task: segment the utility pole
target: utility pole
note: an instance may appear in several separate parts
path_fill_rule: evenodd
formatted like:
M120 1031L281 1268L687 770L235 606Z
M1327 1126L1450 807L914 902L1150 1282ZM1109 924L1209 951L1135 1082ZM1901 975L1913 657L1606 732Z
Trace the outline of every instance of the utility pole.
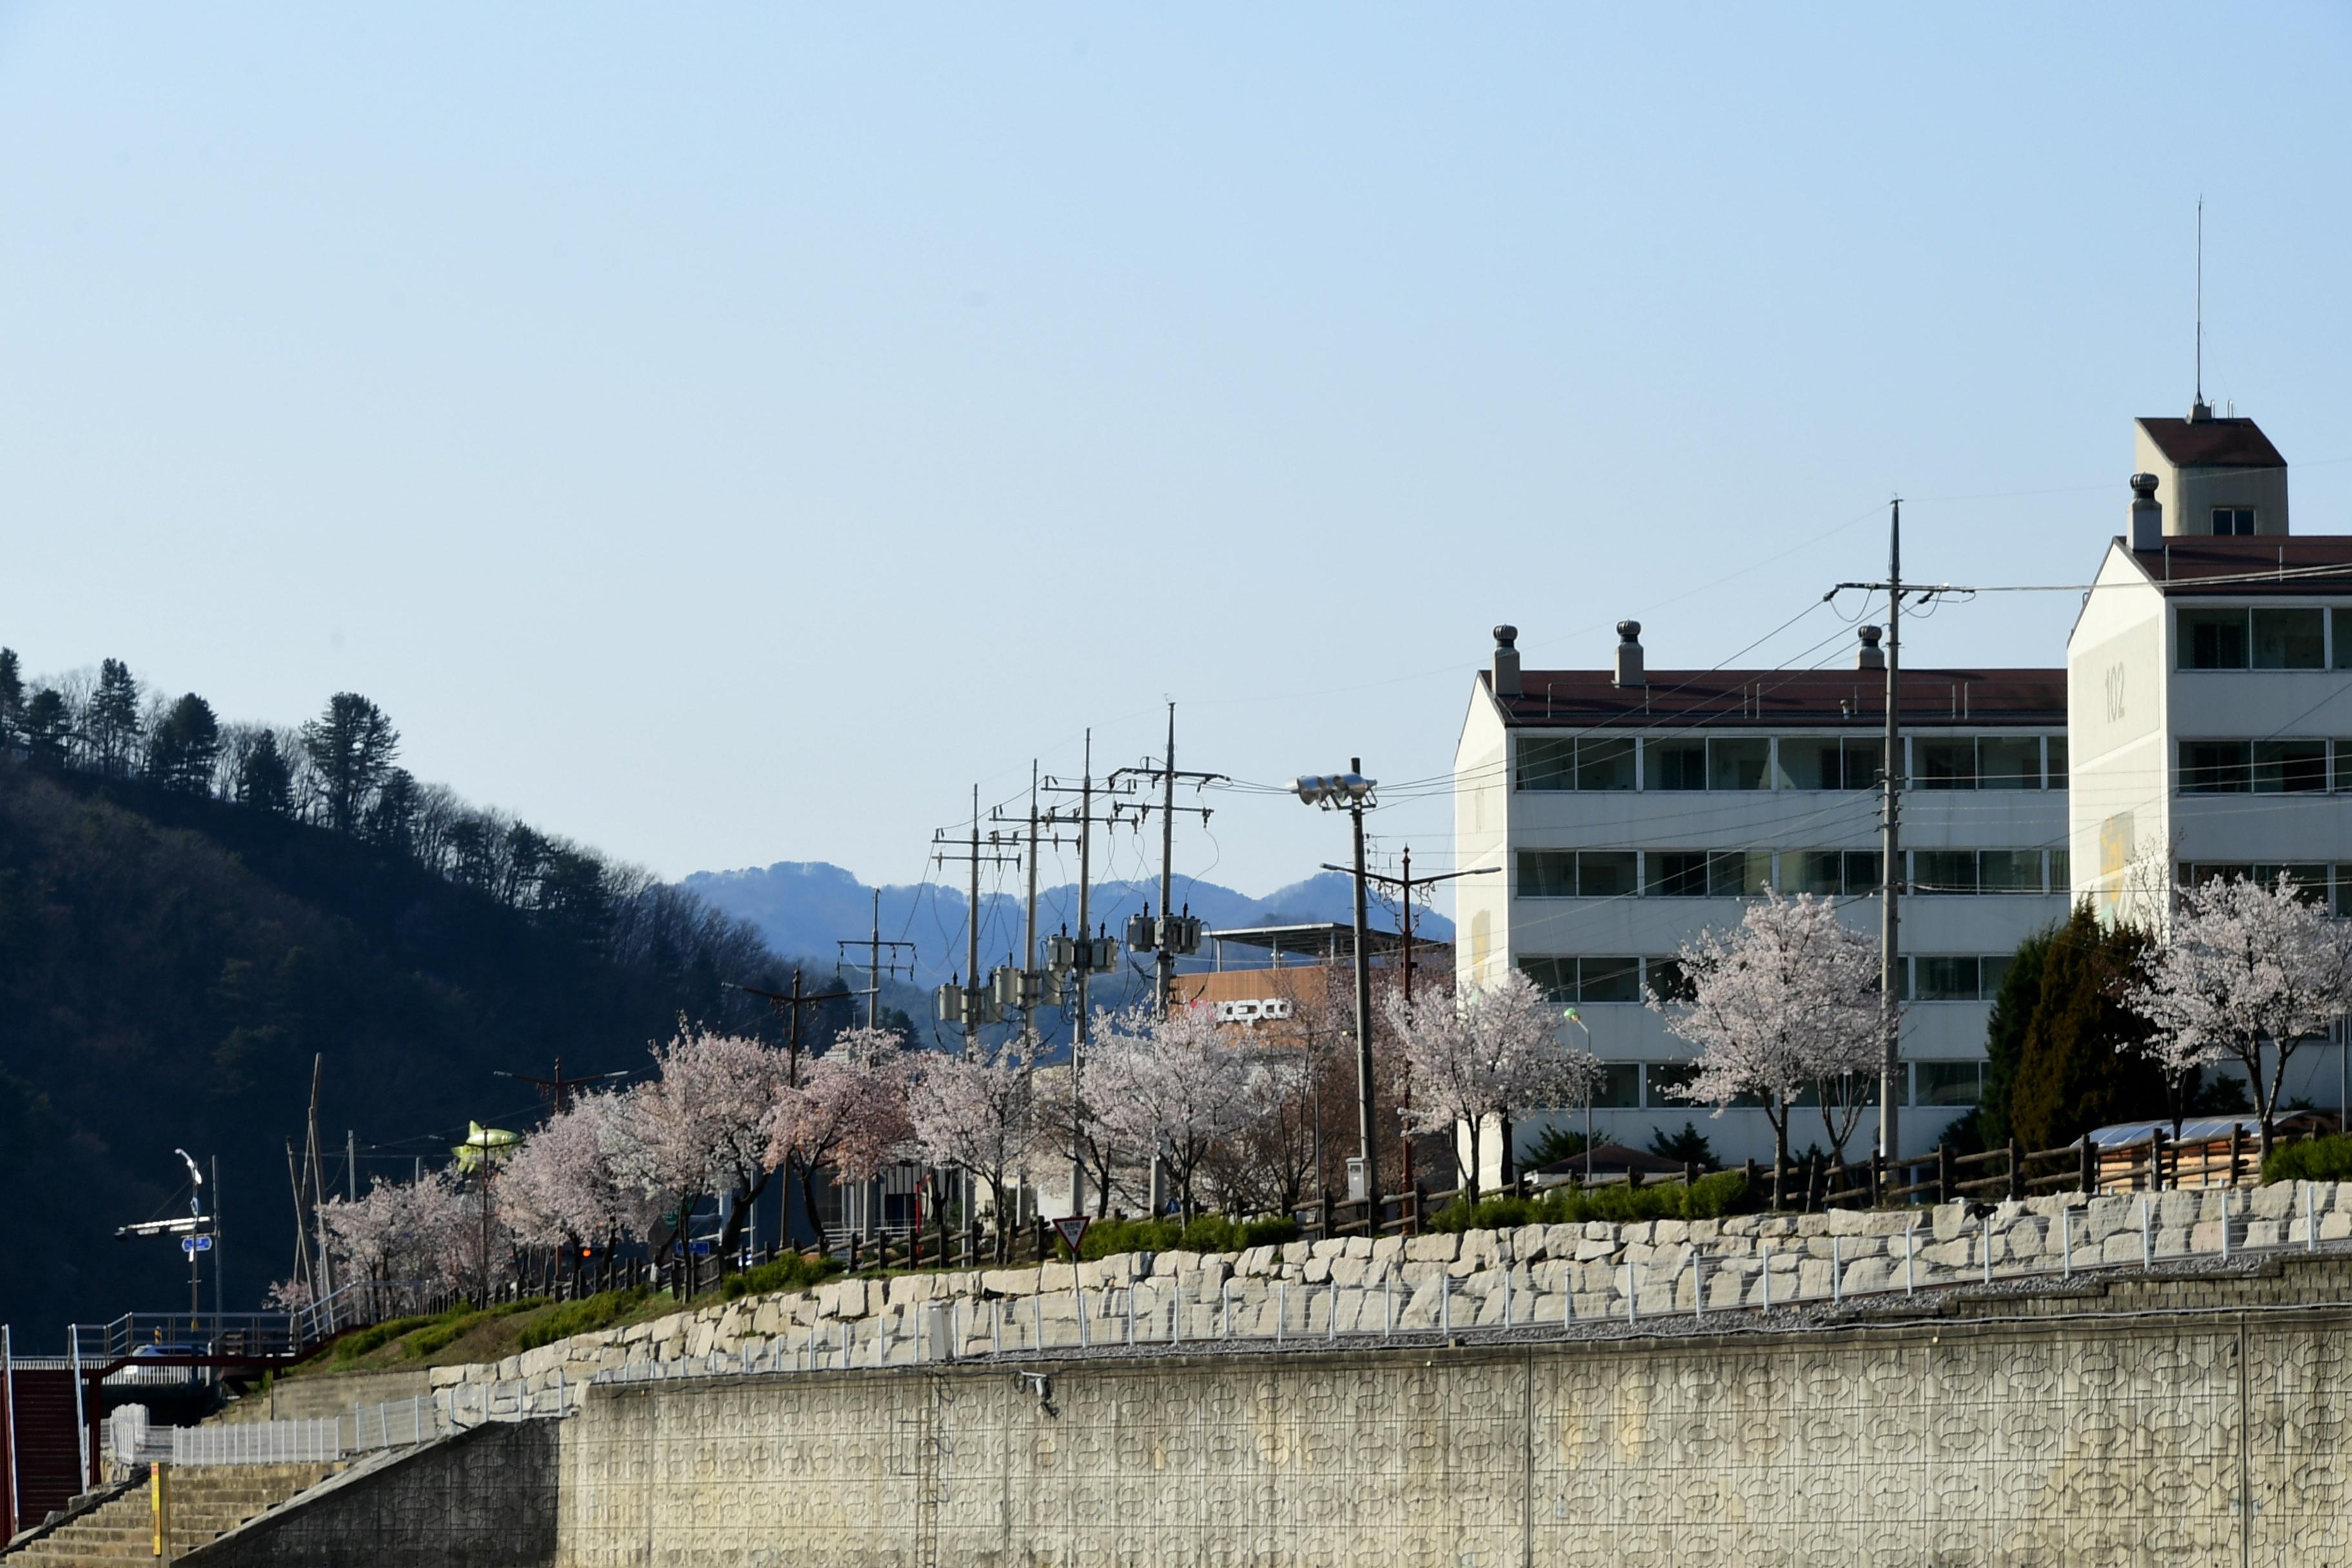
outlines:
M981 921L980 874L982 866L1016 864L1019 857L999 853L1003 847L998 832L991 829L986 854L982 851L980 830L979 789L972 786L972 812L970 821L968 847L961 854L944 847L950 843L944 829L934 832L933 862L943 867L950 861L963 860L968 866L967 961L963 973L935 992L935 1014L940 1021L961 1026L968 1054L976 1046L979 1028L1000 1022L1002 1010L990 984L980 973L979 943Z
M551 1076L544 1079L495 1068L490 1075L536 1086L551 1104L553 1114L560 1116L567 1110L566 1091L590 1085L625 1079L634 1076L632 1071L623 1070L568 1079L563 1073L561 1057L554 1058Z
M319 1102L323 1068L323 1053L314 1053L313 1079L308 1118L308 1157L311 1184L312 1216L316 1224L319 1267L317 1288L322 1300L332 1297L335 1288L323 1212L322 1155L319 1127Z
M1400 916L1402 983L1404 1001L1409 1005L1412 996L1413 965L1413 889L1470 876L1498 873L1501 867L1474 868L1415 879L1412 874L1410 845L1402 848L1402 876L1392 877L1369 870L1363 874L1370 879L1398 889L1401 897ZM1400 1127L1403 1184L1410 1189L1413 1179L1412 1139ZM1400 1115L1410 1107L1410 1080L1407 1077ZM1347 868L1325 863L1322 869L1344 872Z
M1348 812L1351 819L1353 845L1353 929L1357 1062L1359 1087L1360 1154L1370 1233L1376 1235L1381 1194L1377 1172L1368 938L1367 881L1363 816L1376 783L1362 775L1360 758L1353 758L1348 773L1332 777L1303 776L1293 786L1304 803Z
M1082 780L1075 791L1049 776L1042 786L1050 793L1077 794L1079 804L1075 816L1048 806L1045 820L1050 825L1076 824L1079 852L1078 933L1075 939L1064 934L1048 942L1048 968L1060 973L1075 992L1071 1058L1071 1215L1084 1215L1082 1194L1086 1172L1083 1142L1083 1056L1087 1038L1091 976L1115 966L1118 944L1104 932L1090 931L1090 852L1095 786L1091 775L1091 728L1085 732Z
M1126 939L1130 949L1155 952L1155 1010L1161 1018L1169 1014L1176 959L1198 952L1201 923L1186 912L1180 916L1173 912L1172 839L1176 784L1181 779L1198 789L1228 777L1220 773L1177 770L1175 764L1174 702L1169 703L1166 749L1160 764L1116 770L1109 779L1115 784L1130 779L1160 784L1162 794L1157 805L1143 804L1132 807L1139 818L1159 810L1161 817L1161 860L1159 894L1160 914L1155 922L1149 910L1129 921ZM1196 814L1205 826L1213 808L1194 806L1181 809Z
M1903 1068L1900 1058L1900 894L1904 884L1899 830L1900 801L1905 777L1900 706L1900 618L1906 596L1925 602L1948 594L1969 594L1976 590L1947 584L1906 587L1900 571L1900 498L1891 501L1888 577L1882 583L1839 583L1825 598L1847 588L1888 595L1888 624L1885 639L1885 704L1883 743L1881 847L1882 867L1882 1049L1880 1079L1879 1152L1889 1161L1899 1158L1899 1100Z
M787 1058L786 1086L796 1089L800 1086L803 1009L843 999L846 992L805 993L803 971L796 966L792 975L792 991L779 993L730 982L721 982L722 987L763 999L778 1016L787 1019L786 1040ZM813 1212L814 1199L807 1187L811 1175L800 1170L798 1156L788 1156L785 1166L785 1181L779 1198L779 1223L776 1234L781 1244L789 1241L791 1185L796 1176L803 1184L804 1206ZM821 1226L811 1226L822 1242Z
M884 976L903 973L911 978L914 972L911 959L902 960L898 956L901 949L911 954L915 944L902 941L887 941L879 936L879 888L873 891L873 927L868 939L836 939L837 951L845 954L850 949L863 947L868 951L866 968L868 975L866 1027L878 1028L878 999ZM883 954L887 949L889 954L887 962ZM837 973L845 958L836 964Z

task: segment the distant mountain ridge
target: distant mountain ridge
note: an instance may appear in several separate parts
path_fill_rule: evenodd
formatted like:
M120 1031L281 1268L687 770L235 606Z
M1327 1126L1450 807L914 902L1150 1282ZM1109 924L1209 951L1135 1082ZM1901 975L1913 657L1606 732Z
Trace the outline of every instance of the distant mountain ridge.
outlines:
M679 883L712 907L751 921L779 953L835 953L837 941L866 938L875 925L875 889L831 863L780 861L766 867L691 873ZM1257 898L1206 880L1177 879L1177 905L1200 918L1211 929L1352 919L1351 878L1328 870ZM928 989L962 973L966 963L966 897L962 889L927 883L880 888L881 936L914 942L914 984ZM1024 934L1022 894L983 892L981 900L981 968L1017 960ZM1119 879L1095 883L1088 915L1118 937L1129 916L1159 900L1157 880ZM1066 883L1038 891L1040 939L1076 924L1077 885ZM1436 942L1452 940L1452 921L1425 908L1415 915L1414 931ZM1376 929L1396 930L1395 907L1374 901L1370 921Z

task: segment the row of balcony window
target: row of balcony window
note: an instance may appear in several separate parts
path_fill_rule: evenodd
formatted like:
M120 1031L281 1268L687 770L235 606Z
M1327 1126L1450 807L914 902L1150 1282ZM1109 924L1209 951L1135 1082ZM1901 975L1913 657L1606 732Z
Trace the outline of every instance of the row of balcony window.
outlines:
M1599 850L1522 849L1516 856L1517 898L1754 897L1771 891L1860 897L1879 891L1883 884L1881 854L1865 850ZM2066 849L1985 848L1907 850L1904 891L1931 894L2064 894L2070 887L2070 858Z
M1689 994L1680 960L1673 956L1569 955L1521 954L1517 964L1555 1001L1580 1005L1641 1003L1646 991L1670 1001L1686 999ZM1906 1002L1989 1002L1997 995L2010 962L2009 954L1904 955L1898 960L1898 995Z
M1674 1110L1696 1114L1707 1109L1706 1103L1680 1099L1670 1091L1689 1083L1696 1071L1695 1064L1685 1062L1605 1062L1591 1103L1594 1109ZM1904 1104L1919 1107L1966 1108L1979 1103L1982 1063L1977 1059L1921 1059L1906 1061ZM1879 1085L1875 1075L1859 1075L1849 1082L1860 1103L1877 1104ZM1808 1084L1791 1103L1802 1107L1816 1107L1820 1103L1818 1090ZM1756 1109L1764 1103L1759 1096L1742 1096L1730 1102L1734 1109Z
M2178 667L2185 670L2289 670L2352 669L2352 608L2184 605L2177 610Z
M2284 877L2305 901L2326 908L2337 917L2352 918L2352 863L2279 863L2180 862L2176 869L2181 886L2200 886L2208 882L2249 879L2267 888Z
M1515 787L1521 792L1717 792L1861 790L1879 786L1883 776L1883 740L1847 736L1733 736L1659 738L1615 735L1561 736L1521 734L1516 738ZM1929 790L2063 790L2067 784L2067 741L2063 735L1907 736L1907 788Z
M2352 739L2189 739L2179 742L2179 790L2187 795L2260 793L2301 794L2352 792Z

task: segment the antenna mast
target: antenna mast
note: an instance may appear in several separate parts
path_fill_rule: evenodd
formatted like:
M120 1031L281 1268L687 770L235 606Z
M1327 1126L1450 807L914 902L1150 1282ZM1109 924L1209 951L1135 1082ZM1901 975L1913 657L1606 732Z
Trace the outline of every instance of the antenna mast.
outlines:
M2202 244L2202 199L2201 193L2197 205L2196 231L2195 355L2195 387L2194 403L2201 410L2204 406L2201 385L2201 268Z

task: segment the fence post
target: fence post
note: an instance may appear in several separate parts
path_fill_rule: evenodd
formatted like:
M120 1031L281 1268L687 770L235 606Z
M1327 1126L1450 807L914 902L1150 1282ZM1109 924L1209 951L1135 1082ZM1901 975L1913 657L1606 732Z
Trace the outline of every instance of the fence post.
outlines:
M2232 1186L2238 1184L2243 1152L2243 1130L2242 1125L2233 1121L2231 1128L2229 1146L2229 1165L2227 1184ZM2225 1202L2225 1226L2227 1205Z
M1422 1234L1425 1224L1426 1209L1426 1191L1423 1183L1417 1179L1413 1184L1411 1195L1411 1226L1409 1234L1417 1236Z
M2022 1200L2026 1194L2023 1166L2024 1151L2019 1139L2013 1135L2008 1140L2009 1196L2013 1202Z
M1743 1162L1742 1171L1747 1191L1751 1195L1759 1193L1759 1172L1756 1162L1751 1155Z
M1697 1179L1697 1166L1696 1162L1686 1161L1684 1166L1683 1180L1686 1189L1695 1185Z
M2086 1132L2081 1142L2081 1160L2078 1187L2086 1196L2094 1194L2100 1189L2100 1147Z
M1638 1321L1636 1295L1637 1291L1637 1276L1634 1265L1630 1260L1625 1264L1626 1275L1626 1299L1629 1326Z
M2312 1194L2312 1184L2305 1182L2298 1182L2304 1213L2306 1253L2315 1249L2315 1217Z
M1906 1297L1915 1294L1915 1258L1917 1221L1915 1215L1906 1231Z
M2062 1232L2062 1278L2071 1280L2071 1207L2062 1204L2058 1212Z
M2163 1152L2167 1135L2161 1127L2152 1127L2149 1142L2148 1163L2148 1187L2151 1192L2164 1190L2163 1171Z
M1888 1157L1885 1150L1874 1148L1868 1162L1868 1193L1871 1207L1874 1209L1884 1205L1885 1200L1883 1194L1887 1184Z
M1842 1306L1842 1238L1833 1233L1832 1237L1832 1291L1833 1307Z
M1937 1201L1938 1205L1948 1204L1956 1200L1956 1153L1949 1144L1939 1142L1936 1150L1937 1194Z
M1766 1240L1761 1249L1761 1308L1768 1312L1771 1307L1771 1292L1770 1289L1772 1249L1769 1242Z

